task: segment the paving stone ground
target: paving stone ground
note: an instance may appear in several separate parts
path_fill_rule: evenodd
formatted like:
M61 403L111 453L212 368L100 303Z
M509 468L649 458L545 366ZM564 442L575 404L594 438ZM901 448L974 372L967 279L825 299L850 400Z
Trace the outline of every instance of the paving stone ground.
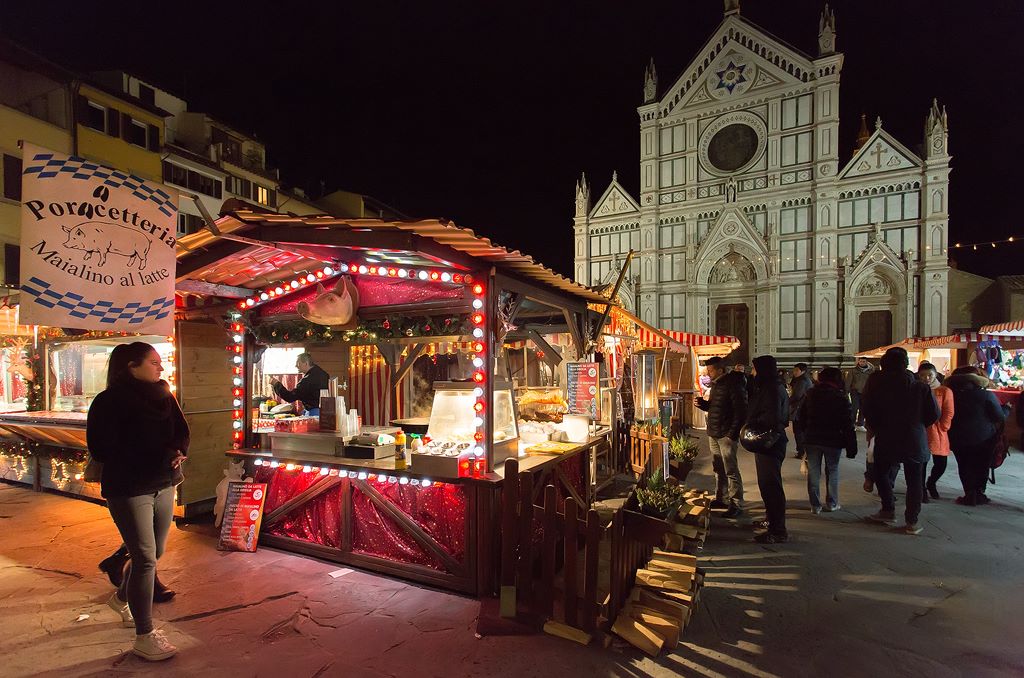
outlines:
M155 607L158 622L182 651L173 660L152 666L127 653L133 635L104 604L112 589L96 566L120 541L104 507L61 496L0 485L0 676L114 676L138 674L180 676L533 676L1014 676L1024 671L1024 453L1011 456L990 493L995 504L977 508L956 507L956 466L954 461L939 487L944 499L924 506L924 533L917 538L863 523L863 517L877 508L877 499L861 490L862 459L842 461L842 512L811 516L798 463L789 458L784 465L791 542L766 547L750 542L750 528L717 518L704 554L707 579L701 606L678 648L654 661L618 643L607 649L580 646L542 634L476 636L480 601L357 570L336 580L327 575L341 566L264 548L253 554L217 552L209 526L173 527L160 575L180 593L172 602ZM742 467L751 515L760 507L751 457L743 454ZM695 484L712 487L706 455L694 473Z

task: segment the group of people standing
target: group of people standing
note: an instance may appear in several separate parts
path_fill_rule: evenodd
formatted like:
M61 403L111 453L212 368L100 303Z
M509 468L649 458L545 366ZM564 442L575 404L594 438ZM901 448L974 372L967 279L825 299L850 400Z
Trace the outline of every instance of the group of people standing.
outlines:
M904 532L913 535L921 534L921 504L940 498L937 483L946 470L949 454L956 456L963 493L955 502L972 507L990 502L985 493L989 472L1010 406L1001 406L988 387L990 382L975 366L958 367L946 380L931 363L922 363L916 373L910 371L908 353L896 346L882 356L879 370L862 358L846 377L837 367L822 368L814 382L805 363L793 367L789 390L772 355L755 358L752 381L739 369L728 370L721 357L707 360L707 371L712 381L708 398L698 398L697 406L707 412L707 434L718 485L713 507L725 509L725 517L734 518L742 514L743 490L737 455L744 427L775 431L772 446L754 449L758 482L767 516L754 540L765 544L787 540L781 468L788 442L786 427L792 423L797 455L806 465L808 498L813 514L839 510L839 463L844 452L850 460L858 456L858 431L867 432L868 450L864 490L878 490L882 508L867 520L891 526L895 524L894 483L902 467L907 487ZM824 501L821 496L822 471L826 479Z

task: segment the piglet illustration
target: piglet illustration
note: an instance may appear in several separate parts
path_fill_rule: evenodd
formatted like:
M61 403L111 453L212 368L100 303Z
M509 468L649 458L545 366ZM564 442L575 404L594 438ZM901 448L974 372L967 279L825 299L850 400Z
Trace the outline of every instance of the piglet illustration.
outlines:
M150 248L152 244L151 240L140 231L115 224L95 221L91 221L72 226L61 226L68 237L63 246L69 249L81 250L85 252L84 260L89 261L94 253L99 255L99 267L106 264L108 253L129 257L127 265L131 267L137 264L140 271L145 269Z
M339 329L353 329L357 326L358 292L355 285L349 276L342 276L332 291L327 291L321 283L317 285L317 295L310 303L300 302L297 306L296 310L301 317L311 322Z

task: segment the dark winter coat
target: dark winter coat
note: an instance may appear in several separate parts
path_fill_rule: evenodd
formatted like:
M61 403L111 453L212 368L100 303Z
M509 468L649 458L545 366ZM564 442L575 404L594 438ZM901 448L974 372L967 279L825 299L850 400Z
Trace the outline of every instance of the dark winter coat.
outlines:
M789 421L789 399L786 387L773 368L775 361L768 356L762 356L753 360L758 374L754 379L753 394L747 409L746 425L759 430L772 429L780 434L779 442L769 453L781 454L778 459L784 459L786 447L782 442L788 440L785 432ZM759 364L759 361L765 361L770 358L770 362Z
M794 418L802 421L804 444L844 449L851 458L857 454L857 440L855 432L852 406L845 392L840 388L828 383L819 383L808 392Z
M875 435L875 459L893 462L912 461L925 462L930 458L926 429L938 420L940 413L931 389L905 368L889 369L884 368L869 377L863 396L863 409L868 427Z
M330 378L326 371L317 365L313 365L303 376L294 389L288 390L280 383L275 383L272 389L283 401L290 402L301 400L306 410L319 408L321 391L328 388Z
M1004 424L1006 417L1006 412L994 395L986 389L989 381L986 377L972 374L961 374L949 376L943 384L953 392L954 404L954 414L949 433L950 446L953 450L978 445L992 439Z
M855 365L847 374L846 379L847 390L853 392L863 393L866 387L867 381L875 371L875 367L871 363L867 363L863 369Z
M707 434L715 438L727 437L737 441L747 413L747 402L746 379L743 374L736 372L728 372L711 383L710 393L707 400L697 400L697 406L707 412Z
M812 389L814 385L808 373L805 372L799 376L793 379L791 383L791 394L789 397L789 409L794 422L801 420L800 407L808 392Z
M187 454L190 438L189 429L178 403L170 391L167 382L148 383L130 378L99 393L90 406L87 417L87 444L91 456L102 464L101 493L104 498L136 496L153 493L178 484L183 480L180 468L172 467L172 462L179 454Z

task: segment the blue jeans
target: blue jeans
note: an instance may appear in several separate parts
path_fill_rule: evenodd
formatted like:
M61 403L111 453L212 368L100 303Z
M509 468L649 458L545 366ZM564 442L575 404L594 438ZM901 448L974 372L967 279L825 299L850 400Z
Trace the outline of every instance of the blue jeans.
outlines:
M716 438L709 436L708 441L709 447L713 457L713 467L717 477L716 498L728 504L740 505L743 500L743 486L738 463L737 455L738 441L730 438Z
M819 492L820 486L822 463L824 459L826 482L826 500L830 508L834 508L839 505L838 493L839 489L839 465L842 449L818 445L806 444L805 448L808 466L808 474L807 479L808 495L812 508L820 508L822 505Z

